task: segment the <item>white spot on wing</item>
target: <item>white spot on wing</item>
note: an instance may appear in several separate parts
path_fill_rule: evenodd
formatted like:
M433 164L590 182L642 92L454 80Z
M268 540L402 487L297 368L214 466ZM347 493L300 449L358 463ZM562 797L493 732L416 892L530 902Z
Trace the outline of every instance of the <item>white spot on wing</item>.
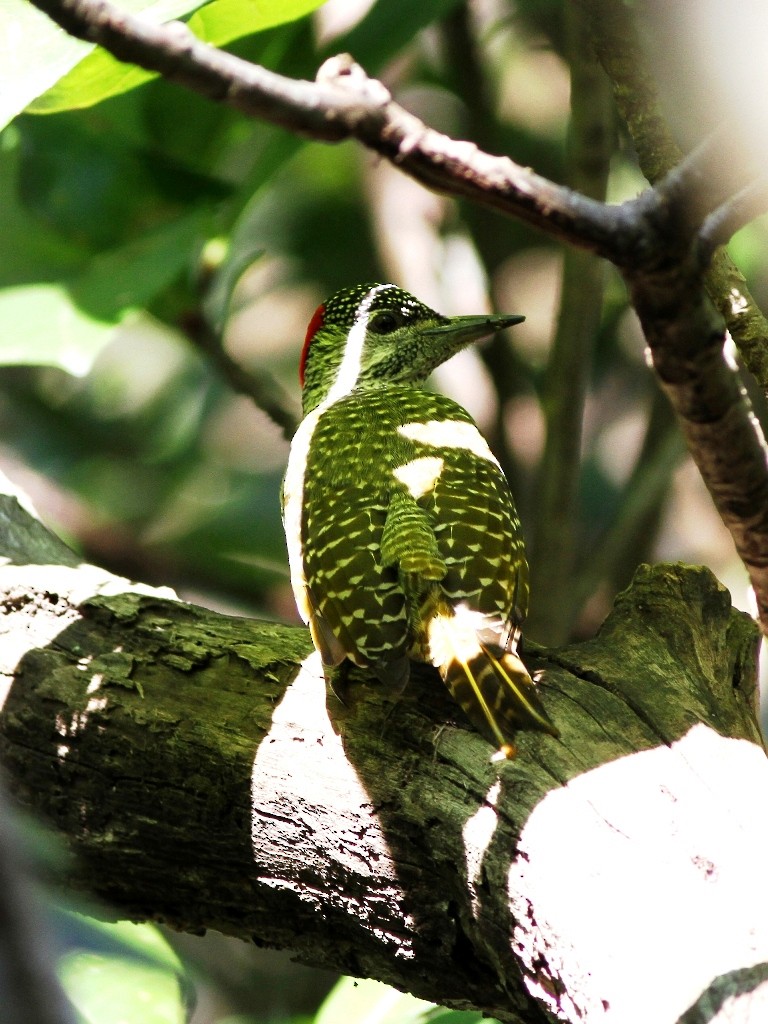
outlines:
M354 389L360 374L364 346L370 309L374 299L380 292L393 288L392 284L383 284L371 289L360 304L355 322L349 332L342 361L335 380L322 404L327 406L350 393Z
M413 441L436 448L458 448L470 451L478 457L500 466L485 440L473 423L463 421L443 420L432 420L425 423L407 423L398 427L398 432Z
M413 498L417 499L432 491L443 469L444 460L436 456L427 456L417 458L395 469L394 476L406 487Z

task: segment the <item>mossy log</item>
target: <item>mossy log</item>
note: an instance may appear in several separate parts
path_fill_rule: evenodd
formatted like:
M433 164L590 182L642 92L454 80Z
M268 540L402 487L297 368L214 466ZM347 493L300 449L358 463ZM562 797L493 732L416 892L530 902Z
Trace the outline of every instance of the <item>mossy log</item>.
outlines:
M345 707L326 688L306 631L217 614L84 565L9 495L0 503L0 671L6 684L0 726L0 754L14 795L61 831L77 858L71 882L110 902L123 916L164 921L188 931L212 928L269 946L291 949L306 963L381 980L452 1007L481 1009L505 1021L644 1021L709 1020L726 998L753 1003L768 979L768 900L762 891L768 768L755 715L757 630L707 569L671 564L642 567L593 641L527 656L562 738L520 733L517 759L496 764L431 671L418 672L400 697L356 675Z

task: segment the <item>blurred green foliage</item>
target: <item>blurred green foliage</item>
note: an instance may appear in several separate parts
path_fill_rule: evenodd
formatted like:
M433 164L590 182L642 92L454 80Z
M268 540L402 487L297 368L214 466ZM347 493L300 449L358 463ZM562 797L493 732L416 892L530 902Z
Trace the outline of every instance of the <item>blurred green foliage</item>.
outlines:
M58 960L58 974L65 992L74 1006L81 1024L183 1024L190 1019L194 1003L194 991L176 954L152 925L124 922L108 924L70 912L67 916L67 949Z
M495 1024L493 1020L477 1012L451 1011L408 994L399 992L376 981L342 978L328 995L315 1016L313 1024L337 1024L342 1021L346 1024L363 1024L374 1021L378 1024L480 1024L484 1021Z

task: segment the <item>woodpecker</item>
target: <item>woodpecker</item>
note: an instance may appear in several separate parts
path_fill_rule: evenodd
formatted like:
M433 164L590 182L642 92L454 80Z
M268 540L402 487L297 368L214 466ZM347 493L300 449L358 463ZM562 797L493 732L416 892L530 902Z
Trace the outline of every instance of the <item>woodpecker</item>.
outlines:
M328 673L346 660L373 671L382 682L401 688L408 680L411 660L433 664L475 728L507 758L515 755L513 735L516 729L534 729L558 736L537 695L535 685L516 650L528 601L528 571L520 525L508 484L497 461L468 412L449 398L423 389L429 373L469 343L523 321L521 315L442 316L393 284L366 284L339 291L317 308L310 321L300 361L303 418L293 438L283 488L283 515L294 595Z

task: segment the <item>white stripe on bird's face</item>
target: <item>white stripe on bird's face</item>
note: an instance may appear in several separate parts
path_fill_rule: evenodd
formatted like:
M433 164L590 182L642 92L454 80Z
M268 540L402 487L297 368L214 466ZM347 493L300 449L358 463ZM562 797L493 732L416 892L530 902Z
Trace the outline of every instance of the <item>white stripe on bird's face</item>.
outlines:
M311 612L303 556L302 533L305 476L311 442L321 415L333 404L353 391L359 377L371 305L378 293L395 287L389 283L373 287L361 302L356 319L348 334L343 356L335 381L325 398L302 420L292 440L283 486L283 522L287 543L291 581L298 609L304 621L309 623Z
M500 468L499 464L482 435L473 423L459 420L432 420L425 423L406 423L397 428L399 433L411 440L430 447L441 448L457 448L469 451L476 456L491 462Z
M372 288L359 305L355 321L348 334L343 357L333 384L322 403L325 408L354 391L361 372L363 351L366 337L371 306L377 295L384 291L395 288L393 284L381 284Z

